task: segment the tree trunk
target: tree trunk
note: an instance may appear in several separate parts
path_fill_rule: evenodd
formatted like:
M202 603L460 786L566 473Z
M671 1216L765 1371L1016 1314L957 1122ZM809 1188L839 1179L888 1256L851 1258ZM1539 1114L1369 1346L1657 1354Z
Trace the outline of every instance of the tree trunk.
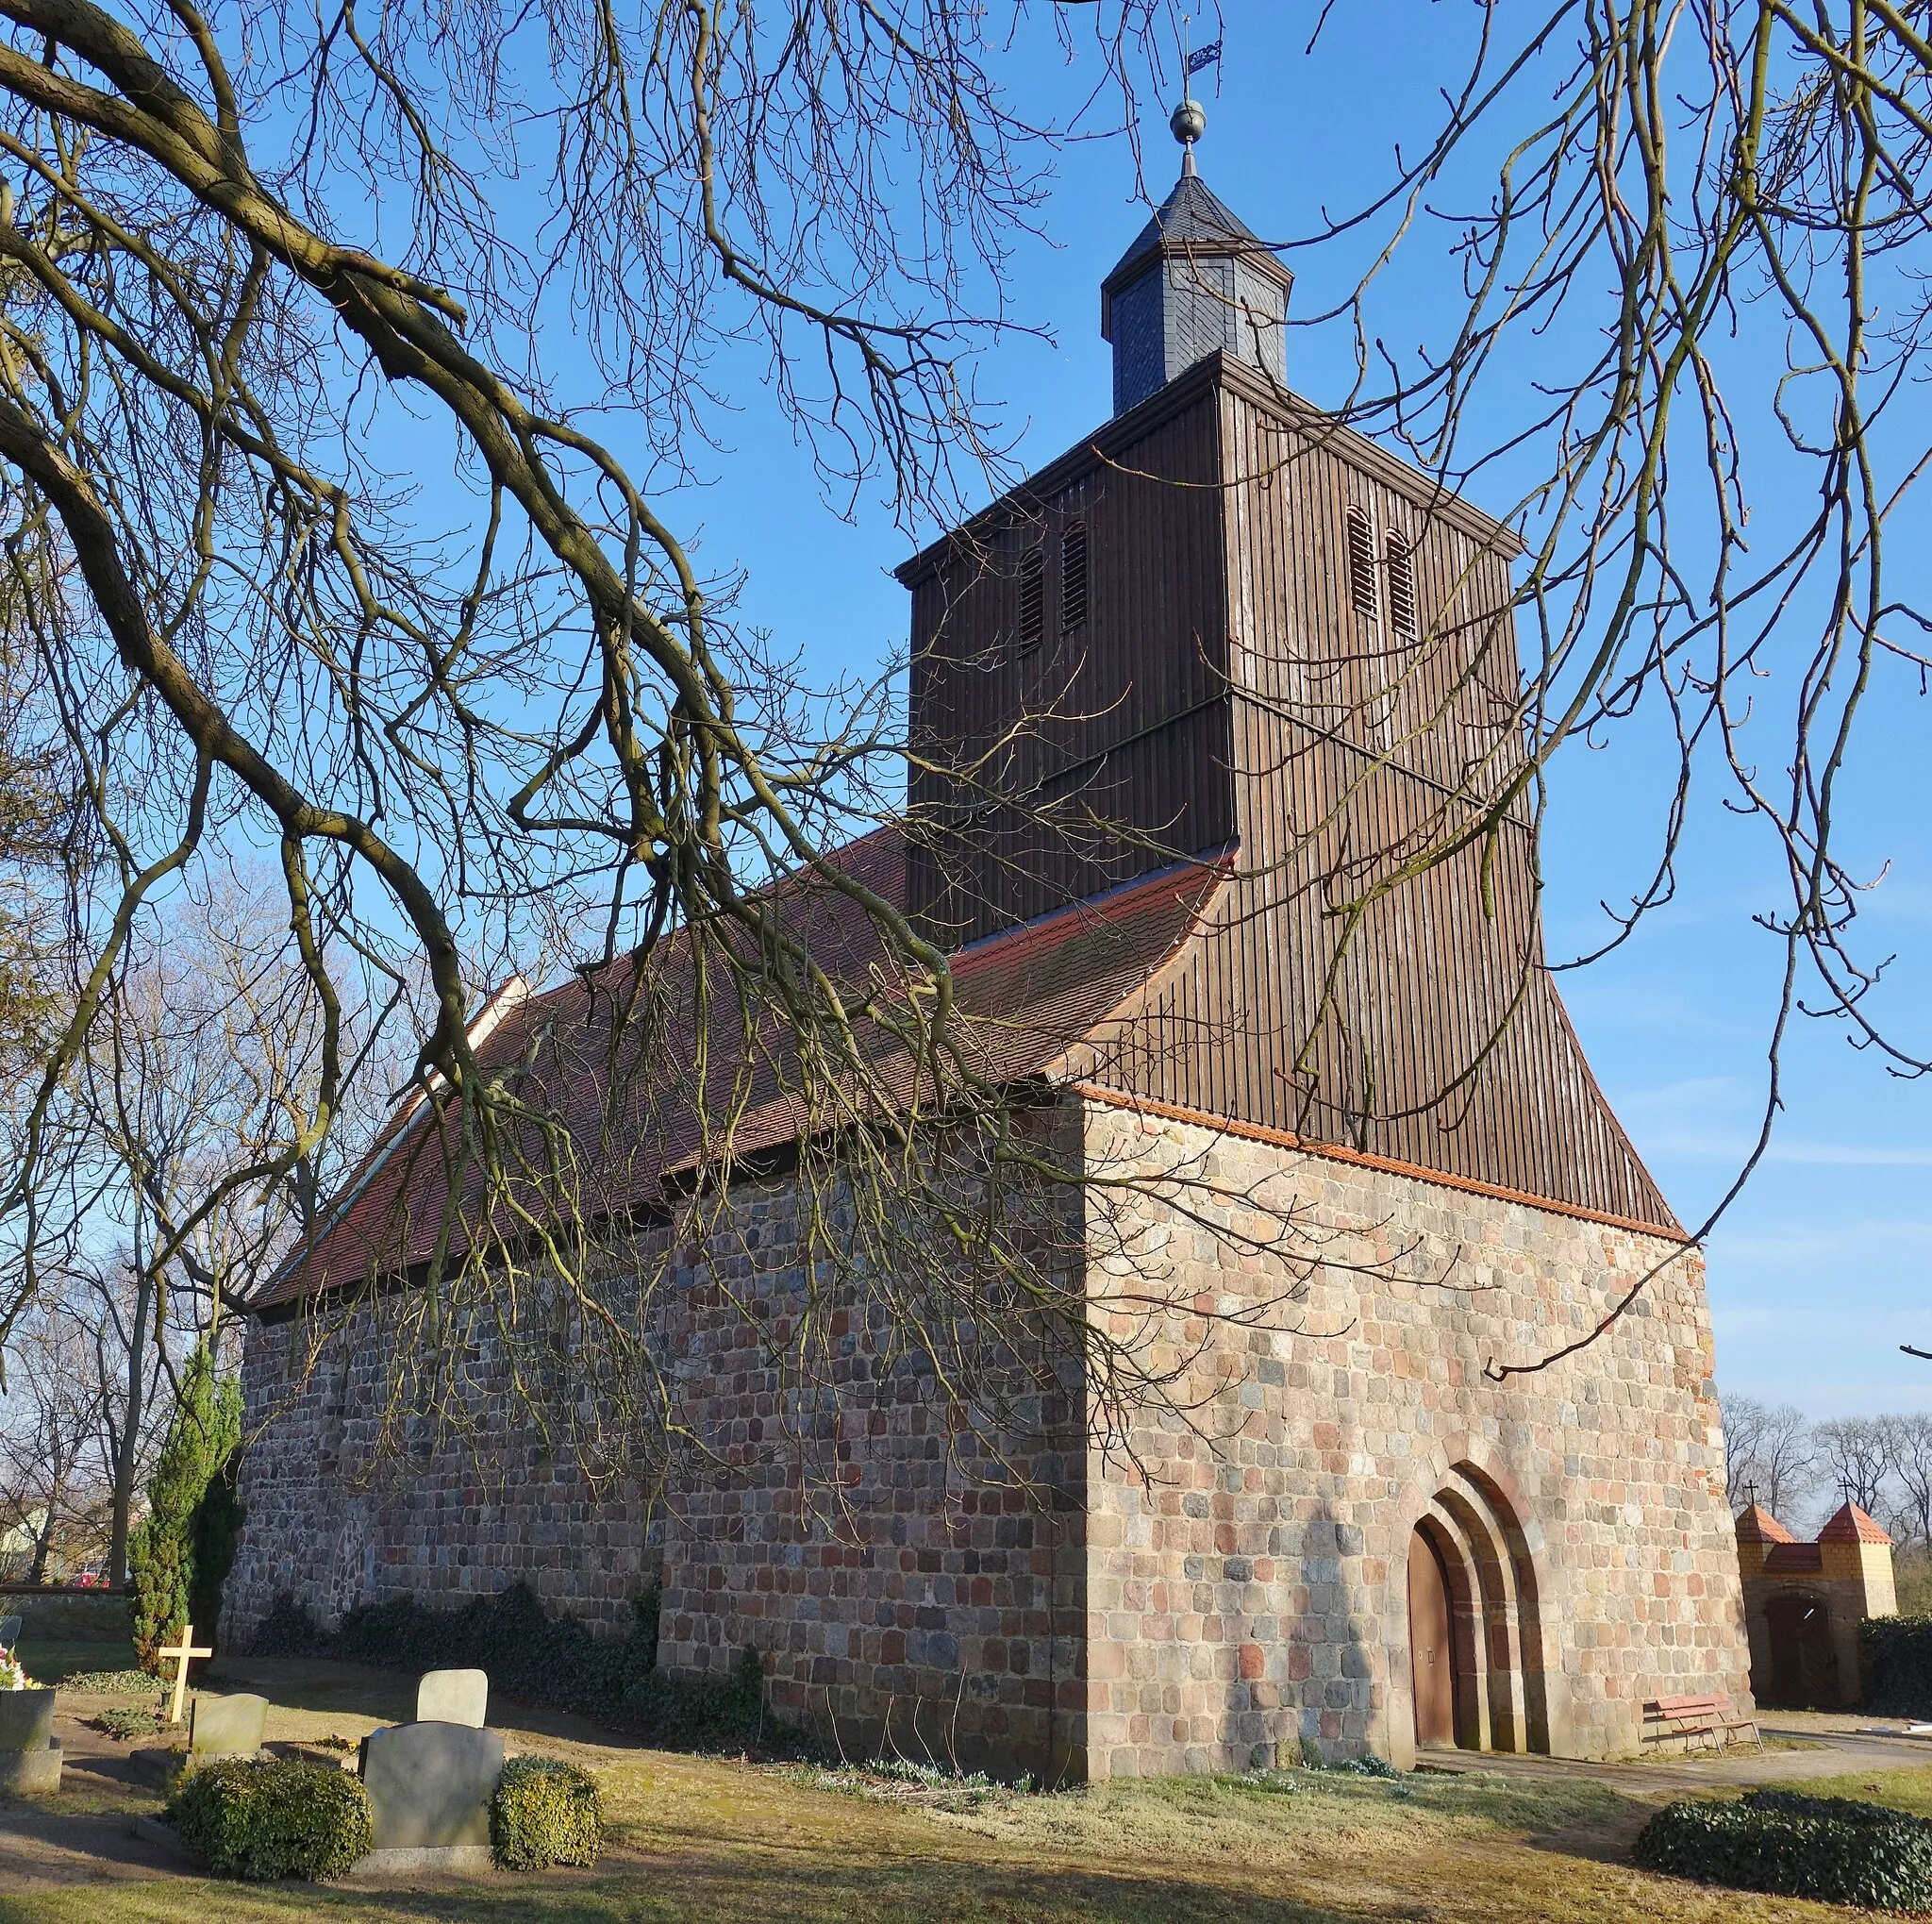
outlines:
M151 1277L143 1271L139 1282L127 1363L127 1393L115 1464L110 1543L107 1575L111 1586L121 1588L127 1578L127 1554L134 1481L139 1459L139 1443L143 1409L146 1324L154 1289Z
M60 1502L64 1495L64 1479L57 1474L50 1488L44 1521L37 1538L32 1561L26 1578L28 1583L38 1585L46 1582L46 1568Z

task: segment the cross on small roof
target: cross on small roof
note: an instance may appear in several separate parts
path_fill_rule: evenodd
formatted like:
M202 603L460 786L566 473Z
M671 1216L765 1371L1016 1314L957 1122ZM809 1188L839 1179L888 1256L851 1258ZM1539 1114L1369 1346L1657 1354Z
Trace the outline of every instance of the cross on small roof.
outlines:
M177 1671L174 1681L170 1717L170 1724L177 1724L181 1721L190 1661L212 1656L212 1648L192 1647L192 1623L183 1626L179 1647L160 1647L156 1653L160 1660L177 1660Z

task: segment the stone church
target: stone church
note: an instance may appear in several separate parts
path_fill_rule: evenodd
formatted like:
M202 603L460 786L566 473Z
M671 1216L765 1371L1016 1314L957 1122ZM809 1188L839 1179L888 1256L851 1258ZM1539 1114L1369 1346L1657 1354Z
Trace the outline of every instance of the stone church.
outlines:
M522 1580L556 1609L615 1627L641 1588L661 1583L660 1665L707 1670L758 1649L773 1713L870 1744L1066 1781L1376 1754L1404 1765L1428 1745L1594 1757L1638 1750L1650 1698L1718 1693L1749 1709L1748 1663L1701 1260L1603 1098L1542 961L1534 819L1513 787L1524 743L1507 527L1289 390L1284 339L1291 275L1199 178L1190 142L1181 178L1101 288L1115 412L1095 433L900 569L911 599L914 808L934 833L875 832L841 856L952 945L960 1002L999 1024L1003 1072L1047 1090L1061 1129L1094 1162L1185 1158L1234 1192L1271 1183L1331 1240L1292 1314L1238 1313L1262 1283L1223 1241L1140 1196L1179 1301L1233 1306L1189 1335L1182 1395L1216 1422L1130 1410L1108 1448L1093 1421L1037 1462L1030 1490L969 1475L941 1405L907 1400L850 1442L849 1530L801 1527L761 1442L774 1393L753 1334L708 1282L704 1249L669 1251L675 1297L663 1332L695 1428L731 1466L665 1504L595 1496L571 1461L503 1443L513 1474L491 1482L454 1447L394 1464L375 1456L387 1311L426 1250L396 1150L406 1119L253 1310L246 1348L245 1526L224 1617L242 1635L286 1594L324 1617L403 1592L446 1606ZM777 1162L729 1194L768 1284L797 1257L799 1201ZM499 1060L591 1019L580 979L493 1008L485 1054ZM388 1280L322 1334L325 1310L374 1273ZM949 771L996 766L991 792Z

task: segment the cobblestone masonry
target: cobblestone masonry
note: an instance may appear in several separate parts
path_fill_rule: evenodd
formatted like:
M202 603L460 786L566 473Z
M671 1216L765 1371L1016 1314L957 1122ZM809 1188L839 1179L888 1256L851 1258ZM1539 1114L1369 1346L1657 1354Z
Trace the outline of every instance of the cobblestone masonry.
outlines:
M376 1460L379 1416L389 1393L386 1318L365 1308L327 1336L302 1317L252 1326L242 1366L250 1435L240 1490L247 1517L224 1607L233 1635L245 1636L284 1591L329 1621L348 1607L408 1592L439 1608L525 1581L550 1605L616 1630L632 1595L661 1579L659 1664L688 1670L726 1669L747 1645L762 1652L774 1713L822 1729L862 1755L888 1738L903 1751L1058 1778L1078 1773L1080 1586L1085 1574L1075 1475L1082 1461L1076 1394L1023 1406L1029 1440L980 1435L925 1382L880 1375L875 1336L858 1311L833 1308L824 1330L840 1413L791 1389L725 1297L774 1297L763 1313L784 1341L785 1296L801 1282L796 1198L789 1184L744 1184L711 1251L677 1250L661 1297L675 1307L661 1340L706 1454L659 1505L635 1486L595 1497L572 1464L510 1435L494 1462L441 1447L399 1463ZM486 1358L475 1374L486 1393L484 1431L508 1431L515 1419Z
M1216 1326L1279 1291L1267 1260L1216 1237L1241 1230L1243 1211L1203 1201L1196 1225L1142 1202L1145 1230L1123 1256L1173 1266L1169 1292L1203 1313L1169 1322L1152 1340L1191 1360L1174 1400L1203 1418L1138 1416L1128 1462L1089 1454L1086 1738L1092 1776L1241 1767L1313 1741L1324 1752L1412 1756L1406 1590L1409 1534L1423 1522L1476 1573L1475 1595L1456 1601L1473 1631L1470 1717L1487 1716L1491 1743L1584 1756L1636 1750L1646 1698L1711 1690L1749 1702L1737 1556L1728 1513L1701 1257L1670 1242L1415 1179L1096 1106L1090 1109L1090 1156L1147 1174L1199 1162L1204 1182L1285 1212L1290 1190L1330 1243L1302 1303ZM1488 1366L1536 1361L1588 1332L1645 1268L1666 1264L1618 1323L1571 1358L1497 1382Z
M774 1710L869 1748L886 1729L908 1754L1091 1778L1241 1766L1295 1753L1411 1755L1405 1582L1410 1535L1420 1525L1442 1548L1456 1601L1465 1740L1588 1756L1634 1750L1645 1698L1710 1689L1748 1704L1748 1672L1700 1258L1672 1243L1528 1205L1085 1101L1089 1159L1201 1179L1184 1212L1144 1196L1094 1231L1089 1298L1155 1369L1174 1369L1176 1414L1138 1413L1111 1452L1044 1400L1032 1414L1041 1435L1002 1465L926 1385L876 1380L870 1334L856 1312L832 1331L845 1368L842 1417L804 1416L717 1287L796 1288L793 1198L783 1182L744 1189L717 1276L691 1251L676 1262L667 1340L715 1464L657 1509L635 1488L595 1500L578 1474L511 1435L491 1466L445 1449L372 1469L382 1331L366 1310L310 1362L303 1320L255 1326L243 1367L253 1440L243 1470L244 1536L225 1610L242 1633L286 1590L324 1615L407 1590L436 1605L525 1580L552 1605L616 1628L631 1596L662 1570L661 1664L708 1669L758 1647ZM1320 1260L1300 1302L1281 1302L1282 1265L1242 1242L1290 1208ZM1489 1365L1536 1361L1588 1331L1646 1267L1657 1276L1605 1336L1548 1368L1492 1380ZM807 1465L834 1468L845 1501L831 1523L804 1514ZM1153 1324L1116 1300L1123 1280L1174 1305Z

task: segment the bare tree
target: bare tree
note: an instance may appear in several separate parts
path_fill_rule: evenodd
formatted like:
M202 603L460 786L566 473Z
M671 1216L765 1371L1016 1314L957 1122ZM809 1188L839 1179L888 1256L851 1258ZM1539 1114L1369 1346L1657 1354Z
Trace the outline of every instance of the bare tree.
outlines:
M731 620L729 582L702 573L669 496L707 436L706 356L751 333L770 349L774 392L838 487L880 481L908 526L943 514L999 468L999 445L966 380L966 351L1000 319L1007 246L1034 219L1040 132L1013 115L992 70L1003 30L969 0L770 8L651 0L627 17L553 0L534 14L484 4L429 24L190 4L110 13L86 0L28 1L0 30L0 554L58 556L58 593L12 564L30 643L60 718L96 862L73 881L75 993L44 1055L0 1205L32 1252L76 1075L155 1231L136 1253L143 1274L187 1273L216 1306L278 1234L258 1199L301 1189L355 1096L354 991L426 992L407 1100L441 1166L441 1210L397 1380L468 1314L522 1325L534 1292L561 1292L560 1323L606 1348L566 1363L665 1431L665 1382L631 1312L658 1282L593 1263L583 1226L637 1207L637 1170L669 1147L728 1179L751 1111L774 1099L840 1161L807 1173L813 1246L847 1279L891 1279L891 1347L995 1415L1038 1402L1042 1356L1091 1358L1112 1406L1185 1374L1100 1316L1073 1273L1066 1192L1130 1181L1062 1158L960 1011L945 945L835 846L902 807L908 744L889 687L820 702ZM136 1002L170 908L250 844L275 851L280 910L302 966L281 1020L314 1039L315 1074L266 1088L212 1169L185 1160L173 1112L203 1098L142 1054ZM614 1109L591 1129L624 1167L592 1173L530 1062L485 1067L475 1049L491 986L562 951L593 970L621 1087L695 1121L690 1144ZM1286 1303L1330 1251L1292 1205L1245 1207L1235 1241L1260 1254ZM406 443L469 488L468 523L425 540L386 462ZM602 385L587 394L544 368L542 324L567 299ZM598 408L622 395L649 465L640 479L594 431ZM1130 5L1098 42L1114 76L1168 9ZM866 967L848 978L810 932L827 913L863 925ZM552 157L534 221L502 190L532 138ZM1024 1364L974 1330L1020 1323ZM1171 1170L1147 1185L1186 1201L1199 1173ZM0 1329L32 1298L28 1255ZM723 1179L687 1199L700 1217L729 1189Z
M276 848L325 1044L313 1103L236 1186L282 1179L326 1135L343 1098L337 987L325 959L331 933L401 975L391 903L433 991L421 1073L472 1150L518 1121L478 1074L468 1037L475 979L529 935L525 911L566 916L604 898L607 956L678 924L741 923L782 1020L834 1040L849 1020L841 997L744 886L761 868L807 866L867 741L800 742L681 543L616 458L526 370L540 302L561 284L591 303L598 364L641 409L654 454L679 467L706 343L752 326L768 331L784 401L856 480L881 461L908 506L984 450L947 347L963 324L957 279L1033 201L968 8L944 4L915 32L864 6L808 10L769 28L750 12L665 0L629 25L559 2L539 20L488 7L432 29L341 30L293 8L125 17L63 4L13 17L0 50L1 154L21 175L0 228L9 295L0 429L15 532L71 557L71 594L26 596L103 851L118 873L0 1212L25 1205L59 1080L80 1057L143 900L193 865L217 825L235 820ZM346 402L355 391L431 410L475 482L475 527L439 554L399 520ZM497 226L487 169L539 122L557 139L551 226L525 243ZM891 903L836 866L822 876L888 930L897 962L936 990L908 1037L933 1059L950 1010L944 957ZM395 261L343 234L345 209L381 204L393 179L410 209ZM908 158L924 191L908 224L887 176ZM803 340L827 360L820 393L799 372ZM892 305L916 292L941 307L930 322ZM246 31L279 48L265 64L241 55Z
M935 1334L1018 1314L1098 1371L1101 1403L1162 1393L1162 1369L1066 1282L1070 1251L1027 1185L1101 1193L1133 1179L1057 1160L961 1012L944 945L831 846L897 806L910 750L885 696L816 706L730 614L729 584L699 567L674 490L706 443L712 350L750 334L770 350L774 391L841 488L880 480L907 522L943 516L1001 462L966 350L1007 312L1006 251L1038 216L1042 130L1015 115L1000 77L1014 20L973 0L724 7L717 0L405 14L15 0L1 36L0 544L76 778L92 866L74 870L75 995L39 1062L0 1211L26 1248L0 1329L25 1308L68 1098L154 905L247 845L274 849L319 1051L315 1081L189 1212L172 1211L149 1264L185 1263L229 1202L295 1179L355 1100L341 969L428 989L412 1092L445 1165L416 1330L426 1349L541 1272L660 1404L666 1390L626 1322L652 1279L600 1277L580 1232L599 1184L630 1208L633 1185L586 1174L530 1063L486 1071L475 1041L486 992L533 958L588 947L630 1076L664 1072L698 1121L688 1162L729 1176L763 1064L795 1129L839 1143L840 1164L806 1172L816 1242L848 1277L909 1276L888 1313L954 1393L1022 1402L973 1339L935 1359ZM1693 778L1708 768L1779 851L1784 980L1756 1163L1778 1107L1777 1047L1802 1000L1905 1075L1926 1061L1875 1020L1876 966L1852 941L1858 881L1836 852L1834 806L1871 690L1927 665L1881 551L1925 452L1904 410L1923 360L1924 37L1907 13L1824 8L1628 16L1566 6L1517 35L1484 7L1435 139L1405 146L1387 192L1307 242L1414 245L1431 204L1475 209L1455 230L1470 298L1414 364L1385 351L1373 327L1374 273L1337 310L1358 331L1362 382L1342 411L1458 486L1529 448L1520 502L1532 550L1517 600L1538 641L1527 683L1414 845L1341 877L1328 906L1340 928L1520 820L1560 752L1651 706L1682 745L1654 873L1616 921L1615 940L1670 895ZM1746 549L1750 448L1765 423L1816 469L1815 514L1762 555ZM1082 23L1133 125L1133 75L1159 59L1172 8L1121 0ZM1723 345L1735 320L1804 343L1784 390L1756 413L1728 397ZM471 488L468 524L425 539L392 451L403 439ZM1743 694L1774 668L1794 685L1790 753L1760 755L1742 738ZM1261 1216L1257 1244L1290 1301L1321 1248L1291 1211ZM547 366L542 323L566 297L586 321L593 393ZM808 929L836 912L871 930L862 979L827 965ZM616 395L635 410L641 473L593 430ZM534 142L547 159L527 223L510 178ZM1503 428L1478 446L1475 393L1510 388ZM1824 391L1815 434L1786 403L1807 383ZM1153 1184L1185 1210L1198 1179L1174 1170Z
M259 1168L281 1135L299 1132L322 1074L323 1026L308 991L311 981L265 881L242 877L174 900L112 984L76 1082L76 1131L99 1167L97 1214L112 1223L121 1239L110 1261L71 1263L92 1303L100 1401L113 1495L109 1567L117 1581L124 1571L132 1507L152 1446L166 1427L175 1396L175 1359L199 1339L223 1360L225 1312L249 1297L315 1214L317 1192L333 1189L375 1126L375 1114L347 1118L280 1179L243 1190L227 1179L237 1167ZM400 1063L375 1011L349 1002L339 1029L344 1042L394 1079Z
M1606 9L1567 4L1519 24L1491 6L1466 15L1467 62L1442 76L1432 127L1407 127L1384 183L1297 238L1307 253L1368 259L1326 312L1355 327L1360 380L1345 413L1371 432L1389 432L1447 478L1518 474L1532 551L1517 604L1536 643L1521 711L1532 753L1484 802L1477 836L1495 831L1513 795L1536 793L1568 746L1607 740L1641 711L1678 746L1676 777L1656 787L1657 861L1628 902L1610 911L1611 947L1676 890L1680 843L1704 788L1767 838L1780 883L1755 918L1779 947L1781 973L1757 1140L1708 1220L1720 1215L1760 1159L1782 1105L1782 1042L1800 1013L1832 1022L1892 1075L1924 1075L1932 1047L1882 1019L1883 955L1866 952L1857 920L1866 878L1840 855L1845 796L1868 703L1926 694L1932 620L1886 537L1908 525L1932 449L1918 404L1932 345L1932 304L1924 299L1932 45L1915 10L1838 0L1802 8L1772 0L1758 8ZM1445 304L1437 328L1404 314L1405 356L1380 326L1387 261L1447 233L1466 270L1465 299ZM1324 10L1317 37L1363 31L1340 6Z
M1772 1408L1740 1394L1725 1393L1720 1397L1726 1445L1728 1503L1735 1513L1755 1499L1778 1516L1789 1506L1802 1502L1815 1483L1813 1433L1803 1413L1789 1403Z
M34 1540L26 1581L44 1582L57 1544L66 1561L88 1561L105 1547L101 1526L106 1521L106 1487L99 1475L97 1411L87 1326L63 1303L37 1308L16 1350L6 1391L0 1395L0 1511L13 1527L26 1526Z
M105 1571L109 1583L125 1582L135 1498L168 1421L166 1321L153 1275L137 1260L125 1258L79 1269L86 1296L74 1305L92 1335L95 1424L109 1493L109 1517Z
M1870 1514L1877 1510L1882 1502L1886 1482L1892 1470L1890 1425L1886 1418L1844 1418L1820 1423L1813 1430L1821 1465L1838 1495Z
M1906 1527L1899 1533L1912 1537L1922 1546L1932 1545L1932 1417L1924 1413L1881 1417L1888 1452L1888 1470L1905 1498L1899 1510L1899 1522Z

